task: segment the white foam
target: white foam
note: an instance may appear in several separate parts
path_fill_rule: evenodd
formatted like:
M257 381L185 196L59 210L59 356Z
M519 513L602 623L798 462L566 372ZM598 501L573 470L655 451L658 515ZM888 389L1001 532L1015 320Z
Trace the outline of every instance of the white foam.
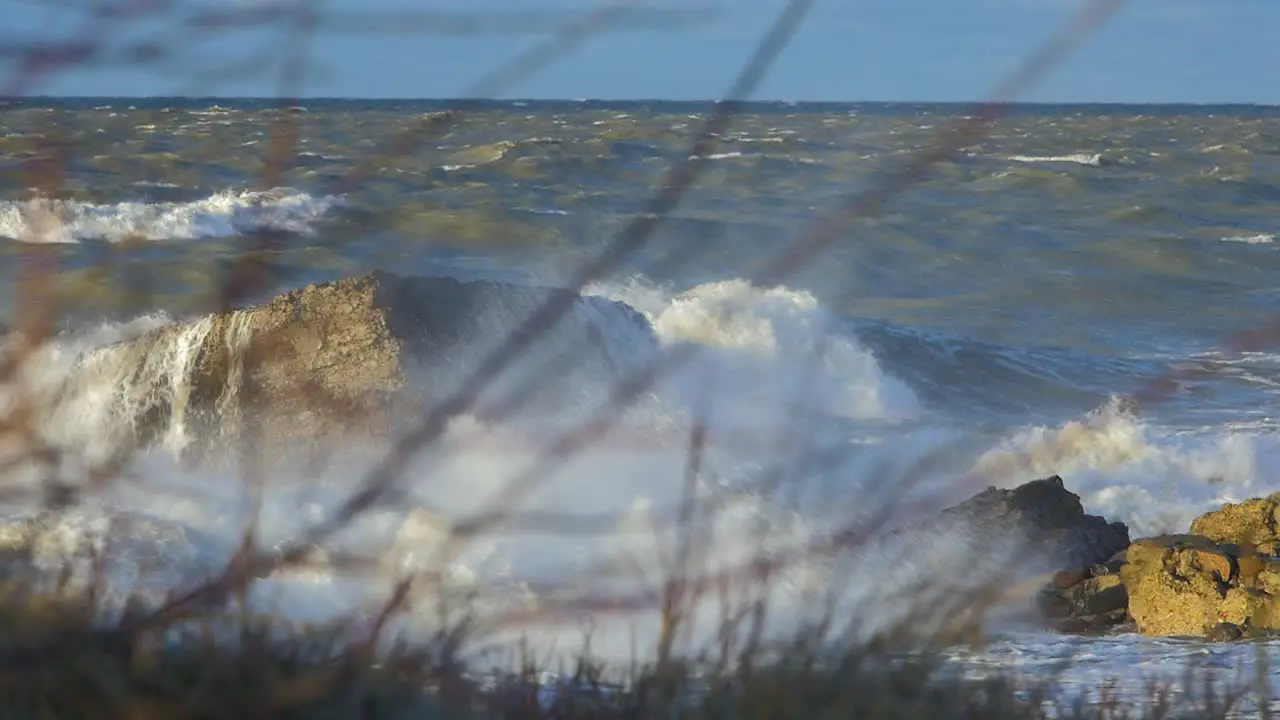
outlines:
M1032 427L1016 433L982 455L970 472L994 485L1008 487L1032 478L1058 473L1066 479L1069 488L1080 494L1087 511L1128 524L1132 538L1187 530L1195 516L1229 502L1274 491L1262 484L1280 465L1280 448L1270 434L1224 430L1193 435L1160 430L1125 411L1114 401L1089 416L1054 427Z
M951 654L967 668L963 675L973 679L1012 676L1032 687L1040 687L1048 676L1054 678L1050 691L1062 706L1070 709L1079 698L1089 703L1113 702L1122 707L1131 703L1141 707L1152 702L1151 690L1168 685L1173 689L1170 700L1176 705L1184 691L1203 702L1202 682L1216 682L1228 689L1253 688L1260 673L1273 670L1278 648L1276 641L1206 644L1171 638L1144 638L1132 635L1105 637L1074 637L1024 631L981 648L957 648ZM1226 717L1239 718L1262 717L1258 706L1265 700L1273 713L1280 709L1280 701L1251 692L1244 695ZM1048 713L1045 717L1062 717L1056 713Z
M646 583L663 573L653 548L673 545L672 515L685 488L684 434L669 436L674 442L634 446L631 429L687 428L692 403L709 391L717 408L727 407L726 420L752 428L763 438L782 431L784 413L797 407L787 391L810 379L817 411L854 418L879 418L916 412L920 405L904 384L882 373L874 357L850 338L830 333L830 318L811 295L782 288L758 289L740 281L705 285L674 297L639 283L614 294L649 295L647 302L659 337L664 344L694 343L701 349L692 368L666 383L614 433L569 459L516 508L599 518L599 536L493 535L471 544L444 564L450 583L461 588L482 585L493 592L492 607L545 605L545 596L576 590L627 595L650 590ZM140 407L167 406L173 410L163 449L144 454L134 471L146 478L147 490L113 489L112 503L198 529L221 540L212 551L231 547L246 518L250 495L227 471L183 469L167 451L181 450L189 440L182 410L188 390L183 379L209 323L199 323L156 336L147 348L110 344L138 332L163 327L168 319L158 316L62 339L43 349L22 375L44 402L42 433L49 442L99 460L135 432L123 418L137 417ZM429 563L432 528L410 512L427 504L447 516L468 515L491 503L515 501L508 483L536 461L548 437L512 429L492 428L472 418L456 424L438 451L410 471L404 492L416 499L374 512L343 536L342 542L378 554L387 564L379 581L350 582L320 568L271 580L260 592L279 593L306 618L372 602L392 581L391 568ZM776 499L734 485L733 467L709 467L696 482L698 495L721 503L699 542L706 570L739 568L757 551L778 552L817 534L822 522L776 505ZM354 448L321 477L303 468L280 468L262 515L268 546L302 532L355 488L351 484L372 461ZM618 365L633 368L645 360L630 320L587 308L578 322L594 322ZM823 573L802 562L779 573L774 584L754 591L778 596L779 607L804 608L801 595L820 586ZM649 610L610 629L607 649L620 661L629 650L631 620L655 634L659 619ZM751 452L734 447L730 453L758 468L776 457L767 441ZM706 628L720 608L709 600L699 611ZM576 635L577 629L551 612L561 627L552 636ZM634 576L636 566L647 569L644 578Z
M793 408L856 419L907 419L921 413L921 403L907 385L883 371L874 355L835 325L835 321L812 294L783 287L759 288L739 279L703 284L672 297L660 289L634 281L621 286L588 288L587 292L604 294L632 305L646 314L663 344L695 343L699 349L694 363L671 381L688 398L694 393L708 393L717 405L758 422Z
M537 653L574 652L589 626L596 654L616 662L651 653L661 625L651 594L669 568L677 536L672 525L686 491L686 430L705 397L718 423L746 429L755 442L720 445L691 486L701 508L715 506L692 540L699 575L744 580L731 594L734 604L770 599L769 631L784 633L822 609L821 600L835 581L842 616L865 634L915 609L903 601L922 580L947 577L962 585L984 577L959 556L963 544L944 541L844 558L804 553L762 581L743 570L755 556L782 558L876 508L875 501L906 494L899 482L909 465L930 449L961 439L966 445L953 461L934 467L918 496L944 491L955 478L978 478L966 495L988 484L1007 487L1058 472L1089 510L1128 523L1134 536L1185 529L1193 516L1221 502L1269 492L1264 480L1280 466L1280 445L1263 434L1222 430L1190 436L1163 431L1112 402L1091 415L1050 426L1022 428L997 441L963 429L930 427L921 401L830 315L811 294L783 287L761 288L736 280L704 284L680 293L635 280L588 290L626 301L646 314L665 348L695 347L692 364L664 382L613 432L559 464L535 486L509 484L538 462L549 438L541 428L495 427L469 415L456 419L441 442L411 465L398 491L335 538L327 551L366 551L380 560L369 576L352 576L325 566L322 552L314 565L261 582L253 596L300 619L317 620L347 611L371 612L403 569L437 569L451 594L479 590L483 613L511 620L495 629L494 642L527 632ZM197 324L141 356L116 348L90 350L130 332L164 325L162 316L60 340L27 371L54 408L45 414L48 438L82 451L104 453L120 438L120 403L184 402L181 382L151 382L156 393L140 399L127 391L140 362L158 378L179 378L202 329ZM197 536L217 540L201 548L203 563L229 551L248 518L254 494L230 470L183 468L169 454L189 440L178 411L164 448L142 455L132 470L145 482L112 487L105 497L116 505L200 531ZM375 459L352 445L324 471L279 466L262 508L260 542L269 547L296 536L332 513ZM506 525L439 555L450 518L465 518L497 506L541 520L536 526ZM774 465L832 446L840 450L825 474L802 488L797 481L766 492L757 480ZM688 647L710 640L721 612L721 596L711 591L695 606ZM605 324L604 341L621 362L636 347L626 321L602 315L580 320ZM436 610L425 593L406 631L430 632ZM610 610L602 603L561 604L564 597L637 601L636 606ZM879 440L853 427L908 419ZM636 445L630 432L649 429L669 441ZM59 382L74 367L82 378L68 387ZM829 418L807 426L798 422L803 415ZM771 444L779 436L799 444ZM562 418L546 419L553 432Z
M1074 153L1065 155L1049 156L1039 156L1017 155L1010 156L1008 159L1015 162L1034 163L1067 163L1098 167L1113 163L1101 153Z
M1272 233L1255 233L1257 234L1227 236L1222 238L1222 241L1257 245L1272 244L1276 241L1276 234Z
M0 237L31 243L73 243L89 240L116 242L138 239L152 241L227 237L246 232L270 229L306 234L330 210L341 202L338 197L327 196L318 198L294 189L278 188L270 191L221 191L205 199L189 202L126 202L107 204L42 199L0 202Z

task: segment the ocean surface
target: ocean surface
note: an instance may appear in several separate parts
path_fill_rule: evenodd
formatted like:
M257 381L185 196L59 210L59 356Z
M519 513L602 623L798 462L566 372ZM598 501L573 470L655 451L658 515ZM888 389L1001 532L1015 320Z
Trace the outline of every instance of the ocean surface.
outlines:
M1186 529L1196 515L1226 502L1279 491L1280 343L1236 353L1229 338L1276 322L1280 308L1280 107L1017 105L973 145L951 152L922 182L890 200L878 216L851 219L831 245L776 282L751 282L796 241L972 110L956 104L748 104L703 162L701 179L640 249L588 285L587 292L626 301L648 315L664 347L696 347L692 360L643 394L626 427L575 456L529 499L529 507L626 516L604 537L493 537L468 549L448 566L456 582L503 587L532 608L570 576L596 581L601 553L622 553L653 571L653 539L630 531L682 498L686 450L678 432L704 407L714 420L702 486L732 496L702 539L721 562L747 556L760 542L789 544L820 535L895 493L958 500L987 485L1007 487L1057 472L1092 513L1128 523L1133 537ZM683 162L713 103L472 101L447 132L386 152L448 102L305 100L287 111L299 134L285 170L263 186L278 110L274 102L230 99L28 99L0 105L0 280L8 289L34 249L57 264L63 334L41 370L48 379L125 331L196 313L261 230L282 231L271 258L283 289L380 268L404 273L564 284L645 209L673 163ZM970 669L1053 670L1084 689L1108 678L1178 677L1189 666L1225 676L1253 672L1257 647L1118 637L1080 639L1011 626L983 650L957 654ZM249 504L230 474L182 469L159 449L139 459L135 473L170 490L119 489L109 502L233 538ZM532 462L546 439L526 427L453 453L407 481L425 505L471 508ZM855 626L869 632L892 619L902 592L947 562L903 557L890 569L849 568L842 608ZM284 540L344 497L343 479L365 461L354 451L340 470L318 478L303 471L264 509L266 540ZM357 602L365 585L317 569L270 585L291 613L315 618ZM112 390L62 397L49 437L82 437L112 423ZM784 629L839 572L807 560L778 582L776 621ZM655 632L655 618L599 617L594 648L604 655L626 655L634 633ZM50 156L49 140L68 161L58 200L31 200L29 169ZM412 515L406 503L380 509L356 535L411 533ZM821 468L799 465L782 489L753 487L750 478L826 448ZM910 464L941 446L953 451L922 485L907 487ZM1177 378L1166 395L1136 406L1125 399L1167 376ZM504 432L473 418L449 431L473 436ZM562 624L542 635L565 645L582 627ZM621 330L609 339L624 353L633 341Z

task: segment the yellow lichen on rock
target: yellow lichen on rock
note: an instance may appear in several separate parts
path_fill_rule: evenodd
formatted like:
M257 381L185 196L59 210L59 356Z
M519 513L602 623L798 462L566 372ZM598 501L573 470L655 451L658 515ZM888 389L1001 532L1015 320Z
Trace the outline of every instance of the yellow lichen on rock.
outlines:
M1218 543L1227 543L1255 548L1263 554L1274 555L1280 552L1280 535L1277 531L1277 512L1280 508L1280 492L1264 498L1255 498L1236 504L1227 504L1218 510L1201 515L1191 525L1190 533L1203 536Z
M1182 535L1174 535L1138 540L1127 551L1127 562L1120 573L1128 594L1129 614L1142 634L1156 636L1205 636L1219 621L1242 625L1249 616L1248 604L1233 598L1229 604L1227 598L1232 571L1232 559L1205 538Z

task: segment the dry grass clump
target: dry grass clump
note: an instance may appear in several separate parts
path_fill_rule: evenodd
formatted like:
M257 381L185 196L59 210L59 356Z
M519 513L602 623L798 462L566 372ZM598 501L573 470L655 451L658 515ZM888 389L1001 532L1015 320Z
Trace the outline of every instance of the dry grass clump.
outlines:
M904 652L888 637L841 647L821 630L798 633L781 647L750 643L730 655L709 652L689 659L670 655L650 664L615 668L593 659L588 638L568 671L548 674L527 652L506 666L483 666L470 650L480 625L467 615L430 637L412 642L397 638L390 628L405 610L406 583L371 623L345 619L323 624L296 624L271 615L222 608L191 611L140 631L138 620L152 613L141 601L129 603L123 613L108 619L97 583L76 591L65 581L46 591L35 592L20 549L7 555L8 578L0 589L0 718L117 718L133 720L199 718L664 718L712 719L797 718L1027 718L1228 718L1244 708L1243 699L1271 697L1265 686L1223 690L1190 675L1179 685L1153 686L1145 702L1118 702L1101 689L1101 701L1087 703L1044 678L1027 683L1008 675L968 680L934 652ZM722 627L722 638L741 632L739 627Z
M30 574L6 581L0 595L0 717L64 718L381 717L423 717L423 711L440 705L441 664L430 661L428 653L397 647L373 657L373 638L360 637L355 622L341 621L320 625L299 625L271 615L211 608L172 618L157 626L133 630L151 611L140 598L130 598L122 612L112 619L104 606L101 582L76 591L64 580L49 591L31 592Z

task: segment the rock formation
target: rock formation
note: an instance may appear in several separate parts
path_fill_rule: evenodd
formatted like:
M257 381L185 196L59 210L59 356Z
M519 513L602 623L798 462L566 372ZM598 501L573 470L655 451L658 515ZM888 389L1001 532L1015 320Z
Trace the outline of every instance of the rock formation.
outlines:
M51 438L50 445L133 449L166 442L192 462L209 461L249 437L269 444L271 458L287 451L334 447L334 435L394 439L405 422L445 396L538 307L558 298L570 306L567 318L535 341L534 348L481 397L481 406L496 393L518 388L546 418L564 413L594 387L601 390L650 357L658 342L645 317L625 304L562 290L493 282L374 273L285 292L262 304L155 327L135 338L83 350L57 381L32 384L43 400L42 427L82 435ZM1040 607L1056 626L1068 630L1112 629L1130 624L1145 635L1183 635L1222 639L1280 631L1280 494L1226 506L1196 519L1188 534L1130 540L1127 527L1084 512L1079 498L1056 475L1007 490L991 488L921 523L878 537L876 551L897 548L911 563L934 564L923 575L960 578L979 585L1007 568L1013 575L1059 569L1040 595ZM935 548L953 552L923 560Z
M933 524L950 532L962 531L970 540L983 544L1017 542L1019 554L1029 569L1045 569L1055 567L1084 567L1106 561L1129 544L1128 528L1122 523L1105 521L1102 517L1085 514L1079 496L1065 489L1062 477L1056 476L1034 480L1012 489L990 488L958 505L943 511Z
M1043 608L1068 629L1103 628L1131 622L1140 634L1155 636L1183 636L1222 640L1280 632L1280 558L1277 554L1277 513L1280 509L1280 494L1224 506L1195 519L1188 534L1140 538L1105 566L1059 572L1043 594Z
M1264 498L1256 498L1237 504L1228 504L1217 510L1198 517L1192 524L1190 530L1191 534L1205 537L1215 542L1242 545L1251 545L1260 553L1274 555L1280 552L1280 535L1277 530L1280 494Z
M1114 629L1127 624L1128 592L1118 571L1124 564L1124 551L1120 551L1107 562L1076 570L1056 572L1040 598L1041 609L1057 630L1080 633Z
M1061 477L1051 476L1010 489L988 488L969 499L929 517L871 539L852 553L868 563L863 567L875 567L875 589L859 590L864 602L875 605L878 620L898 617L903 626L893 630L937 642L977 637L994 614L1024 617L1040 579L1052 568L1102 565L1130 544L1127 526L1085 513L1079 497L1067 490ZM1069 608L1058 615L1070 616Z
M77 399L112 396L99 410L99 425L84 433L122 447L145 447L165 439L191 461L209 459L214 450L253 436L277 448L319 447L336 432L388 438L407 412L421 413L426 405L450 393L469 372L543 304L556 298L570 302L570 313L538 339L517 364L524 371L507 371L488 391L518 387L531 392L533 404L564 413L594 381L613 381L658 344L645 316L621 303L562 290L491 281L463 281L442 277L405 277L374 271L361 276L303 287L277 296L263 304L165 325L135 338L87 352L50 396L47 413L76 412L79 426L85 426L83 408L67 409ZM71 426L50 416L48 427Z

